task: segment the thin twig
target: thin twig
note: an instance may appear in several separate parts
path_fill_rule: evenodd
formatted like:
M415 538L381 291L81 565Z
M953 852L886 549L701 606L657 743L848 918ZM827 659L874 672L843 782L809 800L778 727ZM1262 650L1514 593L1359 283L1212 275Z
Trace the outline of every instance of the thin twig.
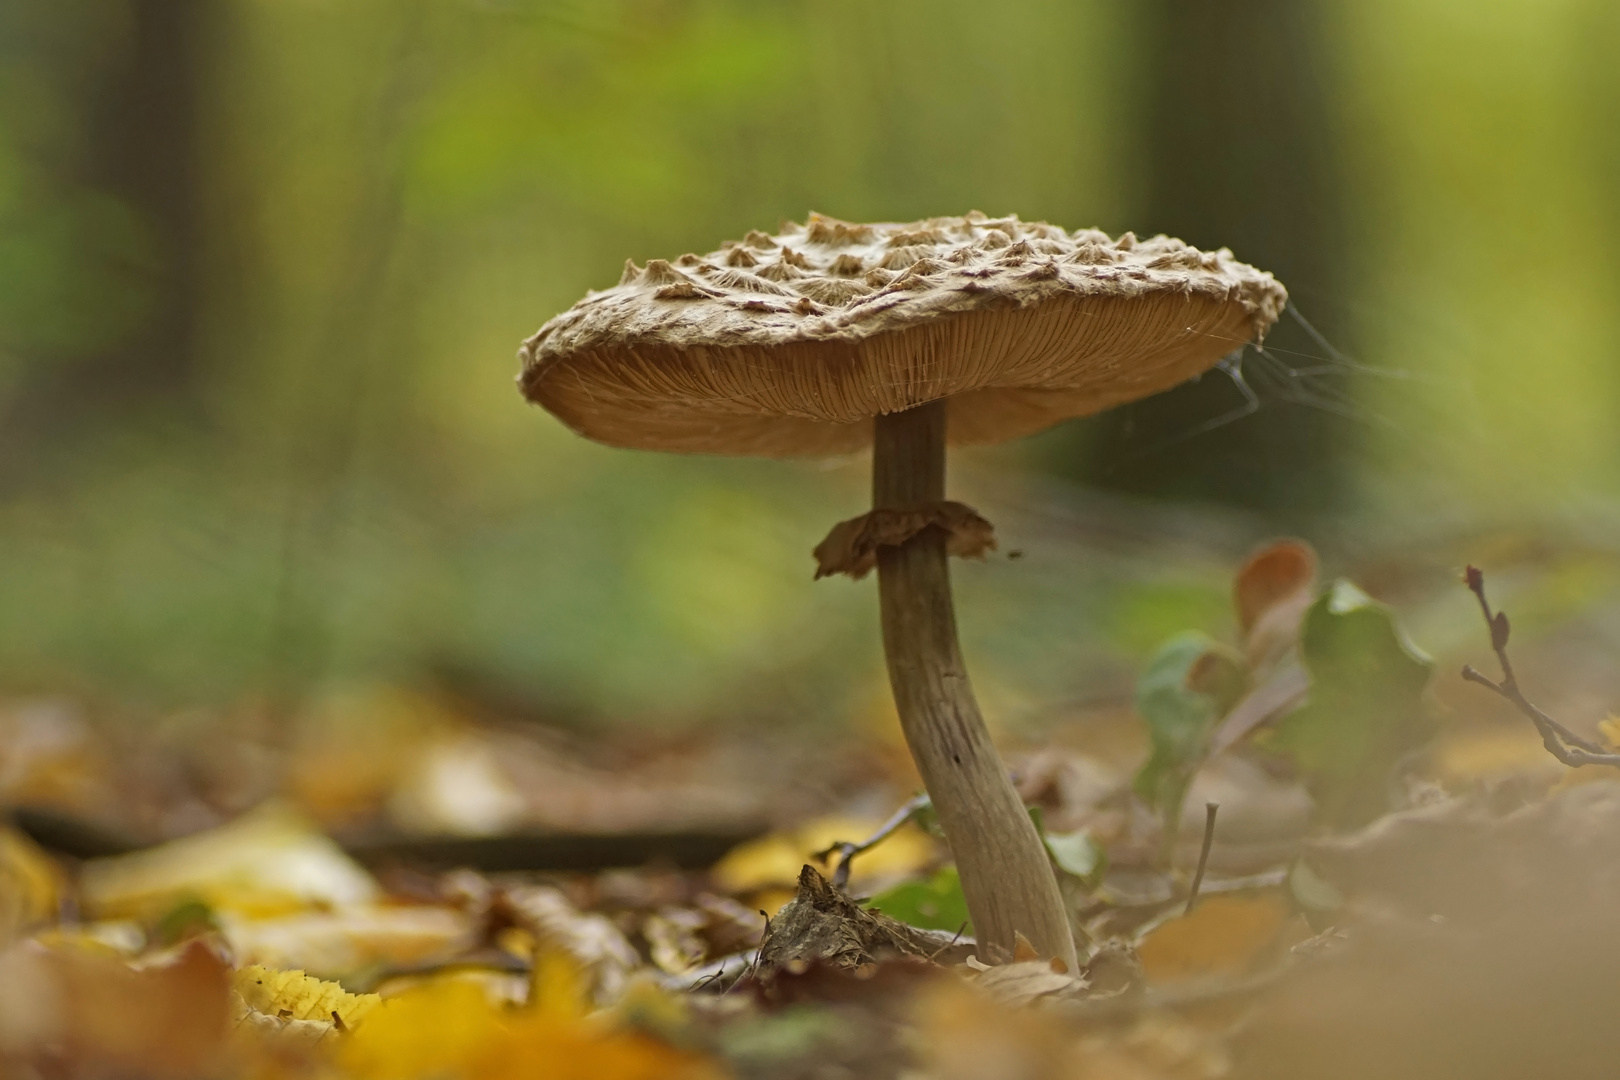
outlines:
M1477 599L1491 636L1492 646L1504 674L1500 682L1494 681L1470 665L1464 665L1461 674L1463 679L1486 687L1508 701L1535 724L1545 747L1557 760L1571 767L1592 764L1620 767L1620 754L1608 752L1603 746L1577 735L1553 719L1526 699L1519 688L1506 648L1510 634L1510 624L1505 612L1492 612L1485 594L1483 572L1470 564L1465 571L1465 582Z
M1183 916L1190 915L1200 892L1213 842L1216 819L1219 803L1209 801L1206 805L1206 818L1199 858Z
M761 909L759 913L765 918L765 925L758 950L753 960L740 976L725 988L722 992L722 996L726 995L740 983L757 972L763 953L764 946L769 937L772 921L770 915L765 911Z
M928 955L927 959L932 962L938 956L947 949L955 946L965 932L968 922L964 921L950 940L932 953Z
M922 809L931 804L927 794L921 794L906 802L874 833L860 844L840 842L813 854L818 861L824 861L836 851L840 857L831 880L834 887L845 892L850 875L853 858L877 845L901 827Z

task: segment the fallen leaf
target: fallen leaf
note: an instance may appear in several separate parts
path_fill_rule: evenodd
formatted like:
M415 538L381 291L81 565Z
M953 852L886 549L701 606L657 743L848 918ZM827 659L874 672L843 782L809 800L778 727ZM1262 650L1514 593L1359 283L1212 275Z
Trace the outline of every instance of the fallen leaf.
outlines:
M266 1014L248 1005L241 995L234 991L230 994L232 1031L237 1041L249 1043L245 1050L252 1057L306 1053L339 1032L332 1020L313 1020Z
M642 934L648 943L650 959L663 971L673 976L688 972L701 965L707 958L708 946L700 934L707 921L702 913L691 909L670 908L648 917L642 924Z
M62 870L46 853L24 835L11 828L0 827L0 948L29 930L56 919L66 893L67 884Z
M773 920L760 947L758 969L768 976L775 969L796 963L820 962L838 968L855 968L893 954L931 959L946 953L953 945L953 935L911 927L882 913L864 908L848 895L839 891L810 865L802 866L797 896Z
M257 916L364 903L378 899L381 891L368 873L299 814L280 804L267 804L220 827L127 855L88 861L80 871L80 891L85 910L94 917L156 920L185 901L200 901L215 911Z
M9 806L45 807L95 818L114 815L125 809L118 805L117 768L99 737L77 707L63 700L40 699L0 704L0 803Z
M1233 978L1245 974L1283 942L1285 930L1295 916L1292 907L1279 890L1242 894L1219 894L1201 898L1190 915L1173 917L1152 927L1136 945L1137 956L1148 983L1156 985L1221 977Z
M735 847L710 871L717 886L730 894L748 894L767 889L795 887L802 866L816 854L842 842L861 842L878 830L883 819L831 816L814 820L792 830L773 833ZM878 886L911 876L938 860L941 846L913 823L907 823L853 861L850 888L856 892L867 892Z
M586 978L592 998L599 1004L610 1004L624 992L631 974L640 964L639 955L615 924L604 915L578 911L560 890L549 886L513 885L501 889L497 895L497 909L519 926L531 933L539 944L539 956L546 955L548 951L567 956Z
M343 1028L353 1029L382 1002L377 994L351 994L336 982L317 979L298 970L284 971L250 965L232 973L231 986L249 1007L269 1016L287 1016L299 1020L341 1021Z
M524 1006L530 1001L532 971L517 971L493 967L456 963L416 973L395 975L384 979L376 985L374 992L386 1002L430 984L457 983L476 988L492 1005L509 1006Z
M912 1008L923 1075L933 1080L1216 1080L1231 1073L1231 1061L1219 1040L1170 1015L1149 1013L1130 1023L1083 1029L1049 1009L1008 1006L983 992L979 980L944 980L925 988Z
M239 962L284 970L301 969L326 978L339 978L366 969L380 967L410 967L446 961L474 945L480 928L464 913L453 908L423 905L365 904L329 911L314 911L254 920L224 914L220 920L221 931Z
M138 967L103 950L71 946L51 948L25 940L0 955L0 1058L23 1062L43 1055L78 1065L71 1075L189 1075L201 1072L219 1054L229 1029L229 972L223 961L201 941L194 941L176 953Z
M1010 1007L1022 1007L1044 998L1076 997L1082 994L1089 985L1085 978L1055 971L1047 960L1032 958L989 967L973 976L973 984L993 1000Z
M966 980L948 980L920 994L915 1011L921 1052L928 1076L940 1080L1056 1080L1066 1074L1065 1059L1071 1056L1072 1036L1063 1025L1044 1013L1013 1008L992 999Z
M386 1002L353 1036L336 1043L335 1060L345 1076L360 1080L525 1080L542 1075L547 1080L704 1080L721 1076L721 1070L708 1059L641 1032L616 1028L608 1020L583 1015L584 1004L576 1000L555 1001L547 994L570 994L549 982L537 988L537 999L521 1009L493 1005L477 986L443 980L426 983Z

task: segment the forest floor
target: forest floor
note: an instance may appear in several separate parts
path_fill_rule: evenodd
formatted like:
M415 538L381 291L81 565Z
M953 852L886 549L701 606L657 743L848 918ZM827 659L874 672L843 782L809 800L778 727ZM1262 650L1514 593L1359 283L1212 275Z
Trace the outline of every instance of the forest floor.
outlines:
M1508 658L1510 627L1489 608L1461 650L1495 687L1472 685L1410 646L1391 611L1347 584L1318 584L1310 549L1279 543L1257 554L1235 574L1239 641L1177 637L1147 666L1133 702L1095 704L1008 751L1008 764L1042 831L1074 919L1083 965L1075 971L1022 945L1011 956L976 946L954 870L896 735L837 741L732 735L589 739L458 714L434 698L390 691L364 704L374 722L269 750L247 722L214 739L177 720L164 732L120 733L57 701L0 704L0 792L13 815L0 837L0 1073L6 1077L355 1077L1124 1078L1609 1076L1620 947L1620 773L1607 760L1620 723L1570 731L1535 713L1491 657ZM1520 657L1521 677L1560 689L1542 704L1554 715L1590 714L1590 613L1536 633Z

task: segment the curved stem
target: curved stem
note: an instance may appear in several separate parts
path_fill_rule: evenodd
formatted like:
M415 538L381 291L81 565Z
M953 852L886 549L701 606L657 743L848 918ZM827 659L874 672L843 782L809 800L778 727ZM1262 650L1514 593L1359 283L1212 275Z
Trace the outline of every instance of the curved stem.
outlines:
M975 701L960 652L943 533L931 527L901 546L879 548L878 566L883 637L890 680L904 734L953 853L978 942L1011 958L1016 932L1021 932L1043 957L1057 957L1078 970L1070 924L1048 856L992 742ZM874 508L900 507L944 499L946 404L938 401L874 420Z

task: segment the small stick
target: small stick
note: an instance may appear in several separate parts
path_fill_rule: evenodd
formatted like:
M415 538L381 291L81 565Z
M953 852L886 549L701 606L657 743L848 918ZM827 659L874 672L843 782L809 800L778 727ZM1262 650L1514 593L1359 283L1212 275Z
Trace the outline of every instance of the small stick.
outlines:
M1192 912L1204 878L1213 841L1219 803L1209 801L1206 805L1206 819L1199 858L1184 913L1184 917Z
M1464 665L1461 674L1463 679L1486 687L1511 703L1535 724L1545 747L1557 760L1571 767L1589 764L1598 764L1620 767L1620 754L1608 752L1603 746L1579 736L1560 724L1526 699L1520 689L1506 649L1510 633L1510 623L1505 613L1492 611L1485 594L1483 572L1470 564L1465 570L1465 582L1478 601L1491 636L1492 646L1503 672L1502 681L1494 681L1470 665Z
M729 994L731 990L745 979L756 973L763 954L763 948L769 936L772 921L770 915L761 908L759 912L765 919L765 927L763 931L759 948L753 960L741 975L725 988L722 992L722 996Z
M930 804L929 796L925 793L914 797L899 808L875 833L859 844L844 842L837 843L812 855L820 862L836 852L841 856L832 878L832 885L841 891L846 890L854 857L874 847L900 828L918 812Z
M947 949L955 945L964 933L968 924L965 920L950 940L932 953L926 958L932 962L938 955Z

